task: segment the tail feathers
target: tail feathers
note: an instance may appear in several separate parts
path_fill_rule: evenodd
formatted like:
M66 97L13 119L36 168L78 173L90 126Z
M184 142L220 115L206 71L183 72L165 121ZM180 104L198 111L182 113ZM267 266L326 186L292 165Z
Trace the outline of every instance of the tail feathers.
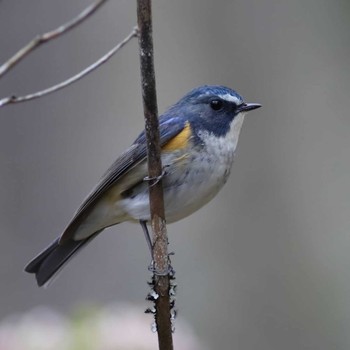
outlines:
M100 233L100 231L87 238L79 241L69 240L65 242L61 245L59 243L59 238L54 241L54 242L31 261L28 264L25 268L26 272L35 274L38 286L47 285L78 251L88 243Z

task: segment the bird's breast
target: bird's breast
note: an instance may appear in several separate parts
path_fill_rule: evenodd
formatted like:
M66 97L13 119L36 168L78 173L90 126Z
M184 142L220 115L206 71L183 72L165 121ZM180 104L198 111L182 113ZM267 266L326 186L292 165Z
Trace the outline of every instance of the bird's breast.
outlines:
M181 219L191 214L206 204L216 195L226 182L230 173L238 138L241 123L232 124L228 133L224 136L219 137L207 131L203 131L197 132L197 138L191 136L185 147L171 147L167 149L163 148L162 157L162 162L165 172L162 180L164 191L165 209L167 222L173 222ZM129 195L117 204L133 219L149 220L149 209L148 184L144 182L133 188Z

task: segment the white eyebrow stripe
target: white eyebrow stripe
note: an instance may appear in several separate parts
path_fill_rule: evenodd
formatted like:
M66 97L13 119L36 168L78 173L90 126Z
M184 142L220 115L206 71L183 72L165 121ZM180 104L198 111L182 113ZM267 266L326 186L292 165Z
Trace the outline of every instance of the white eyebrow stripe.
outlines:
M236 97L230 94L226 93L227 94L222 94L217 96L220 97L220 98L229 102L233 102L238 105L242 103L242 101Z

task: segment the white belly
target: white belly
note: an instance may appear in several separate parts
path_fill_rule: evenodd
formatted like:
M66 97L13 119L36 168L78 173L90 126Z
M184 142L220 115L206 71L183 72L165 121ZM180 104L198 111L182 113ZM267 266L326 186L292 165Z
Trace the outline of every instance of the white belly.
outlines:
M205 148L198 151L188 151L186 158L186 150L176 156L168 154L163 155L162 162L166 170L166 174L163 179L164 196L165 206L165 215L168 223L174 222L183 218L191 214L206 204L216 195L226 182L230 172L238 139L237 133L232 130L226 137L218 138L213 135L207 134L200 135L205 141ZM144 183L135 191L135 195L121 200L118 204L128 215L130 220L150 220L148 189L148 185ZM181 161L176 161L177 158L181 158Z

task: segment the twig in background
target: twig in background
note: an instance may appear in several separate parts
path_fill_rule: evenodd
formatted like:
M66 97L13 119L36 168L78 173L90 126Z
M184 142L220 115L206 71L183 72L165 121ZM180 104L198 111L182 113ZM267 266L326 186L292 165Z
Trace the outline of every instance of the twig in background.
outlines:
M149 181L149 193L151 220L153 235L153 280L152 278L154 293L152 299L155 304L155 316L156 328L158 335L159 350L173 350L171 315L171 311L172 307L170 299L170 272L168 252L168 239L166 230L162 182L161 178L162 174L161 154L157 104L153 52L152 25L151 0L137 0L137 12L139 32L140 59L143 102L145 121L145 128L147 140L148 176L149 179L155 179L155 181Z
M43 90L23 96L18 97L14 96L6 97L0 100L0 108L6 105L11 104L19 103L39 98L59 90L64 88L74 83L87 75L99 67L111 58L115 54L126 44L134 37L136 37L138 33L137 27L135 27L124 40L119 43L107 53L94 63L75 75L62 82Z
M30 53L43 44L56 38L69 31L77 26L90 16L108 0L97 0L92 4L82 11L79 15L68 22L51 31L38 36L31 41L7 61L2 65L0 67L0 77L1 77L16 65Z

